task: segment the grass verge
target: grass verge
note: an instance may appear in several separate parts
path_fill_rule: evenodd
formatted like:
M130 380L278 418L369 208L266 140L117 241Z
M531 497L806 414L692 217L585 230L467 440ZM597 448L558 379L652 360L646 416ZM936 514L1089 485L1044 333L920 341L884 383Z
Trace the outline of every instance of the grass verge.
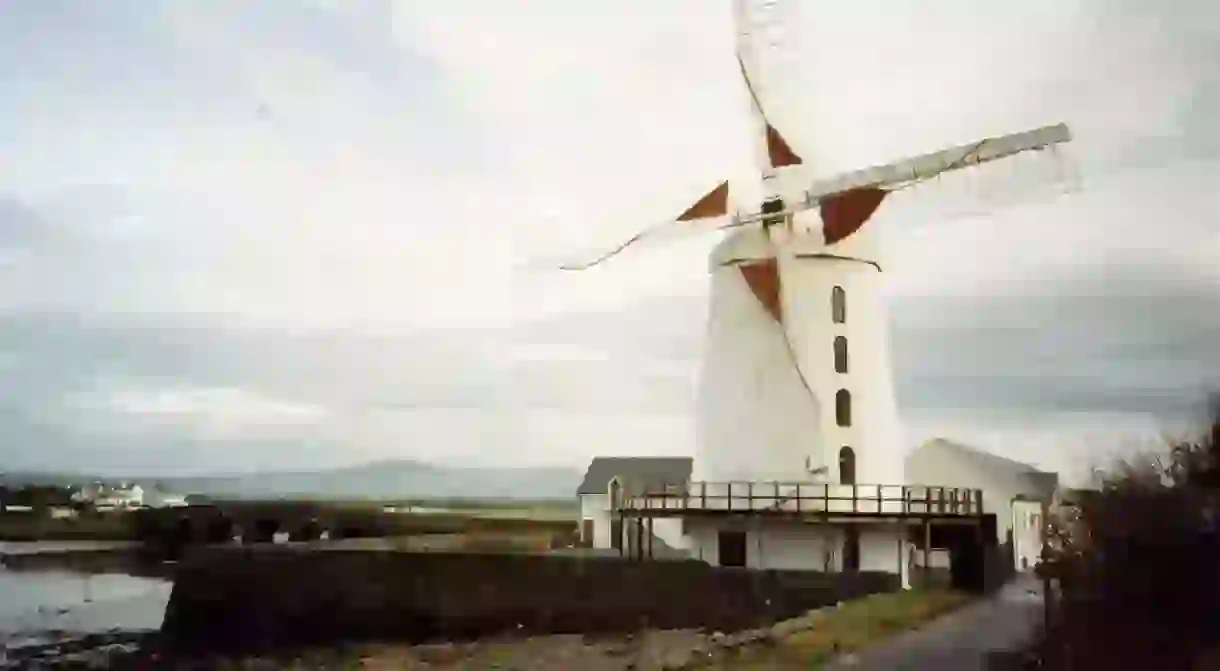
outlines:
M947 590L912 590L874 595L846 603L839 607L819 610L807 615L808 627L794 633L785 635L769 644L744 647L711 660L702 669L734 669L739 671L785 669L807 670L825 664L840 655L862 649L901 632L913 629L970 601L971 595Z

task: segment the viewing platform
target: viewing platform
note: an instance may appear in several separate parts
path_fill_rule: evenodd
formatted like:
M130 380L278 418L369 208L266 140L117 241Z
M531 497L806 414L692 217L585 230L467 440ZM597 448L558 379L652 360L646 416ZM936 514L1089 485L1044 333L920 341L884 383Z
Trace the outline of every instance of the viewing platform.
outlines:
M928 519L974 521L983 516L982 489L908 485L830 484L800 482L691 482L646 488L641 492L621 491L617 497L612 489L612 508L625 517L681 517L738 515L798 518L827 521L850 518L859 521L922 521Z

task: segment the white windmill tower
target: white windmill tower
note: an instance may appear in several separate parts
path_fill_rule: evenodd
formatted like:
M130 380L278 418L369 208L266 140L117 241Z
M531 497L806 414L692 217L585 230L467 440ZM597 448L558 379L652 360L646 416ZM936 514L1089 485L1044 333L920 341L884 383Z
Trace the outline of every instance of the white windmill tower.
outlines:
M903 485L904 450L901 444L889 352L888 323L882 291L885 271L874 226L866 225L892 192L961 169L1070 141L1069 129L1061 124L976 142L816 181L770 118L753 74L758 46L746 0L735 0L738 23L738 60L754 113L764 199L758 209L729 215L729 182L721 183L674 220L646 230L604 256L566 269L581 269L600 263L636 243L666 231L729 230L710 255L710 306L699 392L697 439L692 480L701 482L705 493L730 482L776 483L772 508L801 483ZM887 545L886 556L892 563L893 549ZM755 0L772 7L775 0Z

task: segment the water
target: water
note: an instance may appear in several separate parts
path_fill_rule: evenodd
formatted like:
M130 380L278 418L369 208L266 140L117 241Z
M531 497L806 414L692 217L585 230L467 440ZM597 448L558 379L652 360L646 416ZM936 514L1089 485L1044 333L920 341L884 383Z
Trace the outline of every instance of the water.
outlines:
M45 632L60 631L74 634L101 633L117 629L126 630L155 629L160 627L172 586L168 580L112 573L91 575L65 570L27 570L13 571L0 566L0 635L0 639L11 646L45 639ZM2 543L0 552L15 553L52 549L44 544L24 544Z

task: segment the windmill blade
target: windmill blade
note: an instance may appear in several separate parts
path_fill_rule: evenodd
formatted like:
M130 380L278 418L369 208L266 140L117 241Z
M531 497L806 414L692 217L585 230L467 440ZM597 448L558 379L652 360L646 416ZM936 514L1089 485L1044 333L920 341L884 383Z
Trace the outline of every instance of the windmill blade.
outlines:
M1071 132L1066 124L1062 123L994 138L986 138L979 141L931 153L905 159L889 164L851 172L813 183L805 192L805 208L816 206L824 197L859 189L877 188L889 191L901 189L946 173L1010 157L1023 152L1040 150L1071 141Z
M729 217L729 202L730 190L728 181L724 181L707 193L676 217L644 229L617 246L587 261L561 265L560 270L580 271L596 266L616 256L636 244L645 240L660 239L669 234L685 236L702 232L709 232L735 226L735 217Z
M780 213L752 213L740 216L741 224L749 224L780 216L787 217L815 208L823 208L823 214L841 215L849 220L835 224L838 228L855 230L863 221L852 221L861 217L865 220L876 210L885 194L912 186L947 173L1011 157L1021 153L1046 149L1070 141L1072 137L1068 125L1062 123L1027 131L983 140L844 174L815 182L805 191L803 197Z
M803 164L803 159L793 150L791 146L768 116L759 85L757 73L757 56L759 47L747 6L747 0L734 0L734 11L737 28L736 57L741 75L749 96L757 127L754 132L762 138L762 148L766 158L761 160L764 177L772 170ZM775 4L774 0L767 5L770 9Z

